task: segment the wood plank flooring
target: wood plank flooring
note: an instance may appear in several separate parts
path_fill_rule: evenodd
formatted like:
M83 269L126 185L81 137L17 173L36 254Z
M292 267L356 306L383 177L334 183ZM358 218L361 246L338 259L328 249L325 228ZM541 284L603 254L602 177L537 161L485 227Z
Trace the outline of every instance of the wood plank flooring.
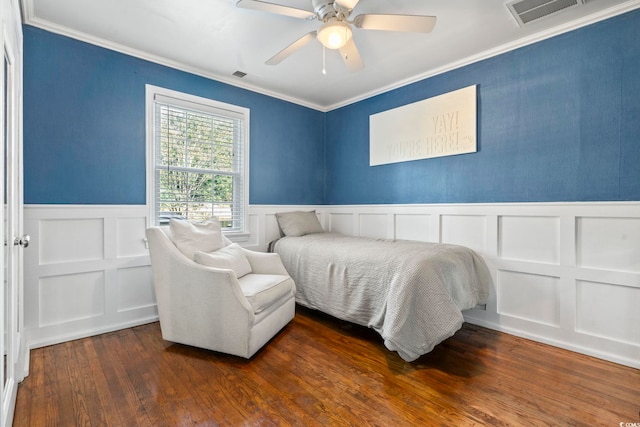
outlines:
M384 347L378 335L373 331L298 307L296 318L259 353L249 360L162 341L158 322L151 324L34 350L31 354L30 374L19 387L14 426L431 426L616 426L640 422L640 370L615 364L468 324L452 337L415 362L407 363Z

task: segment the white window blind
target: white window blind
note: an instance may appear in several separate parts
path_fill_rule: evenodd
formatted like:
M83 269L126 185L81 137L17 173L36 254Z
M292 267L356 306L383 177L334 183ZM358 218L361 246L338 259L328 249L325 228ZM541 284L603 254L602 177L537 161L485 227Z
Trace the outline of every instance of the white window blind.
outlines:
M214 216L218 218L224 230L234 232L245 232L245 132L247 116L243 112L219 107L214 103L198 102L176 96L168 96L156 93L153 98L154 188L154 205L156 224L165 224L172 218L182 218L190 220L201 220Z

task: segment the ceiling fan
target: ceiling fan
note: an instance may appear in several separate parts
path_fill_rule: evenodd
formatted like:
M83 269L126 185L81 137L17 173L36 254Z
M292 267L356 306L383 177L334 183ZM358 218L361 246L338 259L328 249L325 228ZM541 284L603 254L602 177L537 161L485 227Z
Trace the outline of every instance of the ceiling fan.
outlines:
M432 31L436 22L436 17L419 15L369 14L357 15L353 20L349 20L351 13L360 0L311 0L313 11L257 0L237 0L236 7L263 11L303 19L317 19L324 24L316 31L309 32L288 46L265 62L269 65L277 65L285 59L314 39L318 39L326 49L338 49L349 71L356 71L364 67L363 62L353 39L353 27L369 30L378 30L428 33Z

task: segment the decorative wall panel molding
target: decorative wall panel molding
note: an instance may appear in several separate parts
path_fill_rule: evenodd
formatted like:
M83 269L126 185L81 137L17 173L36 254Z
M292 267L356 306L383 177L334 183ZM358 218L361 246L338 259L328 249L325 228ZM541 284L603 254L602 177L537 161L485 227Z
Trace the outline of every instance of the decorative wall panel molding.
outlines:
M250 237L242 246L264 251L270 242L280 237L275 212L296 210L315 210L325 230L354 235L459 244L471 247L484 257L492 273L494 285L486 306L467 311L464 316L468 322L634 367L640 368L640 269L640 202L623 203L561 203L313 206L254 205L249 208ZM32 244L25 254L25 323L29 345L35 347L157 320L148 254L144 238L147 209L143 206L30 206L25 207L25 232L32 234Z
M593 336L616 341L625 344L640 346L640 304L640 287L620 285L579 280L577 284L577 291L576 302L578 308L576 329L581 333Z
M461 215L441 214L441 226L439 238L440 243L456 244L468 247L480 253L486 252L487 248L487 217L482 215Z
M122 206L26 205L24 229L32 235L32 243L25 253L24 310L24 323L29 347L33 348L150 322L158 320L151 278L151 271L145 236L147 209L143 206Z
M103 297L105 289L105 275L103 271L78 273L40 277L38 291L39 301L38 326L44 327L99 317L105 314L105 301ZM73 301L72 305L68 301Z
M578 265L585 267L640 273L640 248L637 244L640 240L640 218L618 217L579 217L577 221L577 247Z
M428 226L426 228L424 224L429 224L431 219L431 215L425 214L398 214L394 216L395 235L396 239L421 241L426 242L432 241L431 232Z
M499 253L501 258L508 259L529 261L553 264L559 264L560 221L558 217L500 216L499 221Z
M497 309L498 314L533 322L554 327L560 327L560 316L559 278L551 276L502 270L498 270L496 283Z

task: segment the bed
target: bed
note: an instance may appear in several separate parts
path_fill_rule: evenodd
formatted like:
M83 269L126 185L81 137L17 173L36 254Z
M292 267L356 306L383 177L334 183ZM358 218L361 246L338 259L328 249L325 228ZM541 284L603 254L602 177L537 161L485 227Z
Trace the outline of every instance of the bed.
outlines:
M372 328L380 334L389 350L397 352L404 360L409 362L432 350L437 344L450 337L461 328L464 321L462 312L486 301L492 280L484 260L472 250L463 246L410 241L364 238L324 232L314 212L288 212L276 214L283 237L271 243L269 250L278 253L297 287L296 302L303 306L324 312L337 318Z

